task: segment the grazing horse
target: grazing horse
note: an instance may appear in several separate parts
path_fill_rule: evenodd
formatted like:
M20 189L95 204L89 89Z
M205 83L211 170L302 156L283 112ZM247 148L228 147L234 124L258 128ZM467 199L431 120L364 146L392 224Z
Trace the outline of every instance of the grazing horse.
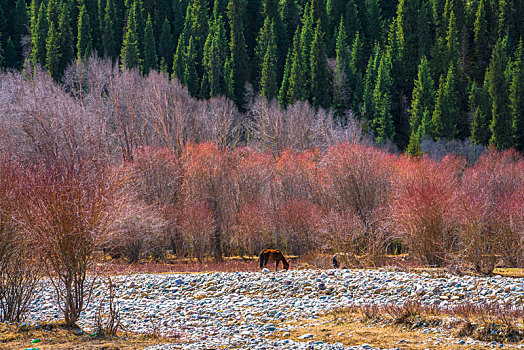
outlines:
M260 253L259 257L260 267L261 269L265 266L267 265L268 261L275 261L276 263L276 272L278 269L279 262L282 261L283 267L286 270L290 269L289 268L289 264L280 250L270 249L265 249Z
M338 261L338 254L339 253L335 254L332 258L333 267L336 269L339 268L340 265Z

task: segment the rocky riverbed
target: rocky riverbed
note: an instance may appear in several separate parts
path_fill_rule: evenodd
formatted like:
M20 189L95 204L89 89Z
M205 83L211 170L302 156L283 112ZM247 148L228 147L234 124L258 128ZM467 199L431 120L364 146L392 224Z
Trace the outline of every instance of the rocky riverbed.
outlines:
M373 349L365 343L358 347L345 348L340 344L327 344L315 339L313 335L305 334L294 341L290 339L270 340L272 333L285 334L299 323L315 323L323 312L350 304L387 303L402 303L409 299L416 299L426 304L437 304L443 307L469 301L480 303L501 302L508 304L521 304L524 300L524 279L498 277L488 278L469 276L460 277L448 275L436 276L427 272L413 273L383 270L297 270L274 273L266 270L262 272L213 273L189 274L135 274L114 277L122 322L126 330L144 333L155 331L165 334L176 334L180 336L181 343L157 346L150 349L214 349L218 348L261 349ZM51 285L46 285L30 307L29 320L32 324L61 318ZM82 317L81 327L92 328L98 301L107 293L107 287L101 279L95 286L92 303Z

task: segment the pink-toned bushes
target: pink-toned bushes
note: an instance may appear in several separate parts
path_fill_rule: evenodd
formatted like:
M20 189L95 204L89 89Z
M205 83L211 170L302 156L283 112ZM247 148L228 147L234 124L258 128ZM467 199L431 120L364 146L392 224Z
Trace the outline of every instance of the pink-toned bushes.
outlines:
M438 163L426 158L416 160L401 158L396 165L397 172L391 204L391 209L394 222L393 227L408 249L421 264L433 266L444 266L457 246L458 227L453 217L456 207L458 180L458 173L463 167L463 162L456 158L447 157Z
M321 163L326 179L323 188L323 201L326 211L330 211L326 223L340 223L341 219L345 224L352 223L350 230L352 238L351 242L346 242L346 249L353 255L366 255L370 257L384 254L389 240L388 198L391 181L393 156L388 154L373 147L359 144L341 144L330 148L324 155Z
M199 261L201 261L212 252L215 243L216 225L213 213L208 206L207 201L195 201L187 202L182 209L181 214L180 225L183 251L190 257L194 257Z
M457 213L457 219L461 224L460 232L463 252L467 261L472 264L479 272L488 273L492 272L501 257L505 266L521 266L524 261L523 251L524 247L524 234L518 223L518 219L522 214L520 191L524 183L524 162L521 156L514 151L498 152L491 149L481 157L474 166L469 168L464 172L460 189L460 209Z

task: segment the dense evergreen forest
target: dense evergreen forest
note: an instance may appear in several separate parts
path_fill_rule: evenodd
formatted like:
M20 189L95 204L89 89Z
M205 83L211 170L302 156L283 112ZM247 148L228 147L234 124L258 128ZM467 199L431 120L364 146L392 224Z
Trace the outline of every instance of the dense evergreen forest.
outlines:
M123 67L139 69L143 75L152 70L160 70L181 81L193 96L203 99L224 94L245 111L252 95L259 94L268 99L277 98L282 109L304 99L317 108L333 108L342 123L350 116L357 117L365 131L373 134L378 144L391 141L411 154L419 153L422 140L469 139L474 143L505 149L511 147L524 151L524 49L522 39L524 35L524 0L372 0L32 0L0 0L0 67L21 69L26 64L40 64L58 82L72 60L84 60L94 53L112 59Z

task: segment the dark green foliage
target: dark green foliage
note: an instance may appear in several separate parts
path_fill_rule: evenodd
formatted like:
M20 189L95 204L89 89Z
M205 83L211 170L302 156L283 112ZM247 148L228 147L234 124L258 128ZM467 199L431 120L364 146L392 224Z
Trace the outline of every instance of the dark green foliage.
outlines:
M104 16L102 22L102 46L104 54L114 60L118 56L120 49L120 39L119 34L121 31L121 24L118 20L118 9L116 6L115 0L108 0L105 7Z
M59 17L58 26L59 43L60 53L60 60L59 64L58 73L61 76L66 69L68 65L74 58L74 41L71 27L69 17L70 12L69 8L66 3L64 3Z
M122 65L127 68L136 68L141 66L142 61L139 38L139 33L137 23L137 12L139 9L137 5L137 1L135 0L131 6L128 11L127 18L127 24L120 55Z
M417 149L417 145L413 145L410 143L414 142L420 143L423 139L427 137L426 131L427 123L422 127L422 122L425 117L427 118L433 112L435 101L434 82L431 76L428 61L425 56L423 57L418 67L417 79L415 80L412 98L411 107L409 111L411 132L410 141L408 148L408 153ZM413 155L415 153L409 153Z
M384 55L381 59L377 74L376 83L373 93L373 108L375 115L372 124L372 126L376 133L376 139L379 144L383 144L388 140L392 141L395 135L395 133L391 111L391 91L390 91L392 83L390 75L391 67L391 63L388 56Z
M448 140L454 139L458 134L458 129L457 127L460 110L457 92L457 76L455 67L451 65L448 70L446 77L441 75L435 104L435 108L432 117L432 135L434 139L439 140L445 139Z
M158 59L156 53L155 37L153 31L153 27L150 14L148 17L144 31L144 46L143 73L148 74L151 69L157 69L157 61Z
M474 84L472 85L470 95L470 105L474 115L471 128L471 139L473 143L479 144L487 146L491 136L491 132L489 127L491 119L491 112L492 104L491 97L489 93L489 88L490 82L487 75L483 85L481 89Z
M318 19L310 52L310 68L311 76L310 80L311 84L311 101L313 106L327 109L329 107L331 100L331 91L330 76L325 49L324 33L322 32L320 19Z
M35 64L45 65L46 55L46 42L48 27L45 5L42 1L39 7L36 17L37 18L32 20L35 21L31 33L31 42L32 46L31 59L32 63Z
M520 151L524 151L524 51L523 42L521 38L517 51L515 63L513 68L510 89L510 94L509 98L510 102L510 109L512 120L513 134L514 140L513 140L515 148Z
M225 79L227 87L228 95L239 107L243 105L244 92L245 84L248 80L248 59L244 34L243 19L244 16L242 0L230 0L227 7L227 15L229 20L230 30L230 42L229 40L230 55L225 66Z
M278 92L278 99L279 103L282 107L286 107L289 103L288 97L289 83L289 79L291 67L292 54L291 49L288 52L284 69L284 73L282 81L280 88Z
M61 54L60 49L60 40L58 31L55 29L55 25L52 24L49 29L46 44L47 53L46 58L46 68L50 75L57 81L59 80L61 74L60 69Z
M214 19L212 26L204 47L204 56L203 61L204 75L202 81L201 93L202 97L211 97L219 95L224 95L226 92L226 86L224 74L224 66L228 57L227 38L225 29L225 25L221 14L219 17Z
M163 70L167 72L167 68L172 66L173 51L174 43L173 38L171 32L171 26L167 18L165 18L162 26L161 31L159 42L159 46L158 51L159 57L164 66Z
M333 106L338 115L343 115L349 107L352 100L351 91L348 91L348 82L350 78L350 53L347 34L345 28L343 18L341 18L337 36L335 53L336 51L336 65L333 83L334 87L333 91L334 95L333 100Z
M263 96L270 100L276 97L278 91L277 68L278 58L277 45L277 41L275 33L274 23L271 23L270 31L267 45L266 46L266 51L263 57L261 68L260 91L262 96Z
M511 147L513 142L512 123L509 107L509 100L508 95L509 85L505 75L507 60L504 51L502 40L500 38L495 45L492 55L490 65L488 69L487 76L490 81L489 92L492 101L491 122L490 127L492 134L489 143L498 149L505 149Z
M91 26L90 18L85 5L82 5L80 9L78 23L78 35L76 48L77 50L77 58L80 60L84 60L89 57L93 50L93 44L91 35L91 31L90 24Z

